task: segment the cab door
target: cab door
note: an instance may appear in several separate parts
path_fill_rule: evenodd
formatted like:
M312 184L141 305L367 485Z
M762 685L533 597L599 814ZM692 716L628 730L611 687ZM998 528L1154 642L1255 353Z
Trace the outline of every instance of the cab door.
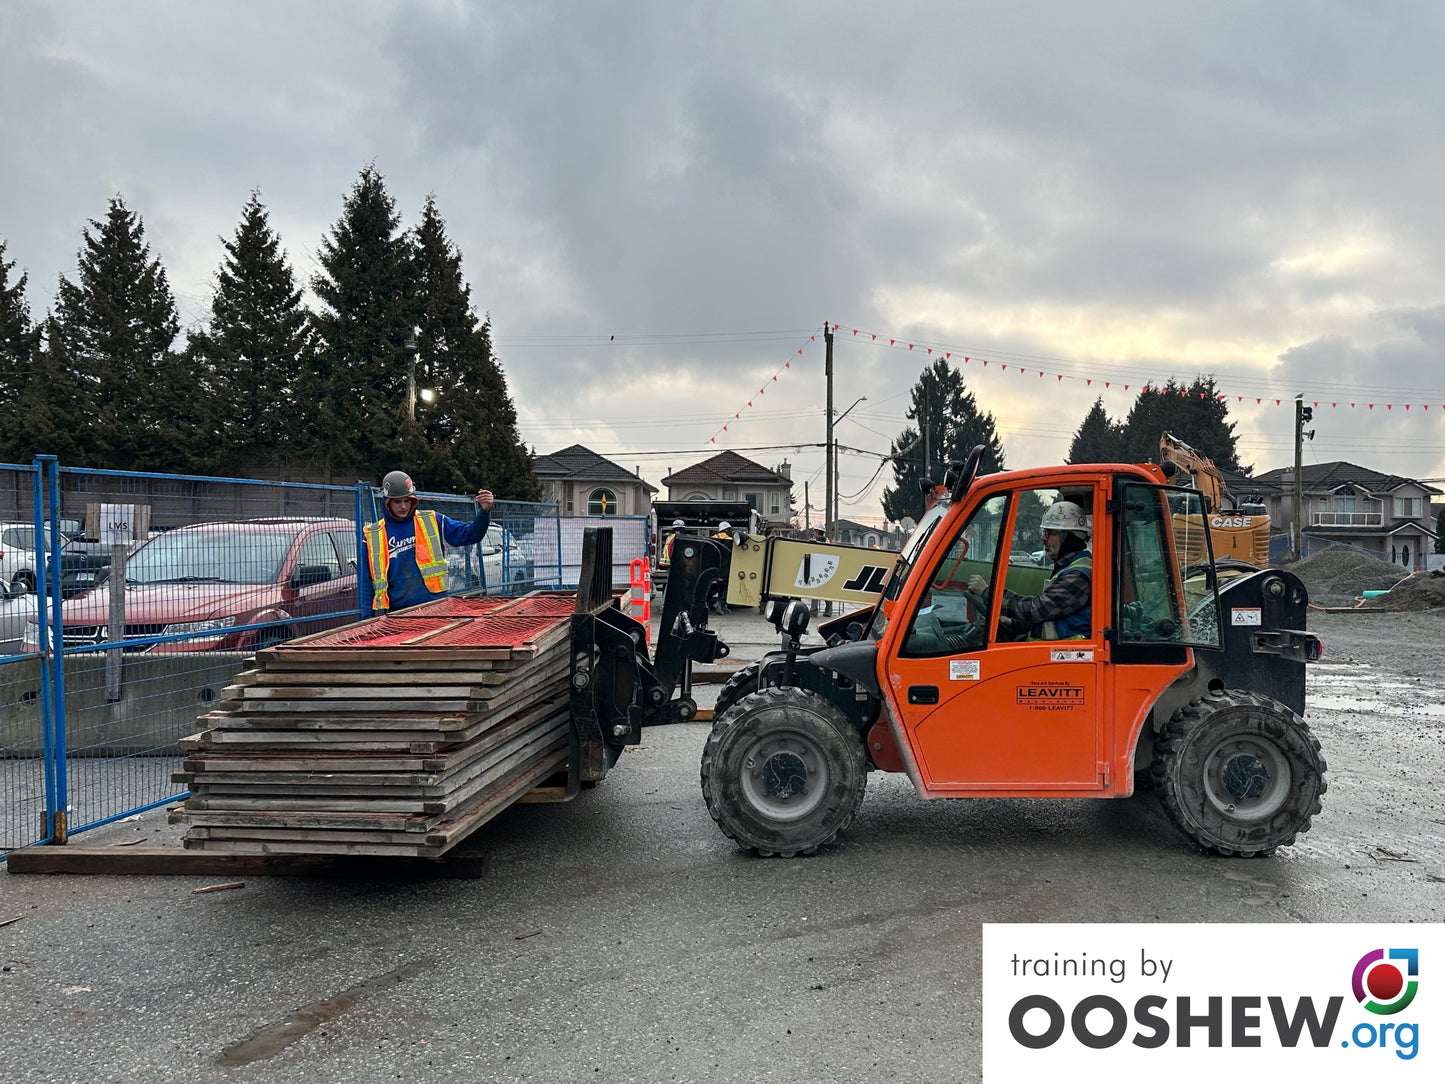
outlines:
M1039 525L1045 510L1063 493L1098 517L1099 487L1090 481L1062 489L1022 488L985 496L930 572L926 589L914 600L890 675L900 718L927 793L1097 794L1106 787L1104 716L1100 701L1106 595L1100 593L1100 577L1090 576L1092 620L1086 636L1067 640L1032 639L1035 629L1013 628L1000 620L1004 592L1019 596L1038 595L1048 583L1053 563L1042 556ZM989 587L982 597L968 586L976 575Z

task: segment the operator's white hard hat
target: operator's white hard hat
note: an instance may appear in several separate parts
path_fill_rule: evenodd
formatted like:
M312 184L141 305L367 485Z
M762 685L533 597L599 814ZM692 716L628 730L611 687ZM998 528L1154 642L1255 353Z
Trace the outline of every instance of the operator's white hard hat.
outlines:
M1091 516L1086 515L1079 505L1071 501L1061 500L1051 505L1044 514L1040 527L1041 531L1056 531L1073 532L1086 540L1091 535Z

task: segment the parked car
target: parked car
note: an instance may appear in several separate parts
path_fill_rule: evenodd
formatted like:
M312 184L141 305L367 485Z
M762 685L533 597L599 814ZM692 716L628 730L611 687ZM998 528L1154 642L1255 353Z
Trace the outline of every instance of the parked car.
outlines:
M133 650L154 652L247 651L350 622L357 618L356 538L354 525L345 519L275 518L200 524L164 532L139 545L126 562L125 635L127 639L167 637L165 642L137 644ZM109 637L110 583L105 584L62 604L61 618L66 646L104 643ZM33 619L26 625L26 649L38 651L38 627Z
M60 567L62 596L68 598L93 588L104 579L109 560L108 548L84 542L67 534L63 528L69 526L80 527L73 521L62 521ZM0 523L0 593L10 586L20 584L28 594L36 591L38 563L36 559L34 524L19 522ZM50 550L48 526L42 534L42 544Z
M501 524L491 524L479 544L459 548L447 547L448 578L447 585L449 593L481 589L484 574L487 594L518 593L529 590L533 576L530 563L510 531Z

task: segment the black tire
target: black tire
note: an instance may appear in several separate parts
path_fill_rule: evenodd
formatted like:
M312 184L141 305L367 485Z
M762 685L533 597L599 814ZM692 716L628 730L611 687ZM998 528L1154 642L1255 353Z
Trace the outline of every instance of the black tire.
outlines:
M12 586L17 583L23 585L27 594L33 594L36 590L36 581L35 574L27 570L21 570L13 577Z
M1238 690L1197 700L1176 712L1156 740L1153 767L1154 785L1170 817L1183 832L1207 850L1245 857L1270 854L1278 847L1293 844L1298 833L1308 831L1327 788L1325 759L1306 723L1289 708L1266 696Z
M723 685L719 693L713 709L713 720L719 720L730 707L745 696L757 691L757 684L760 662L753 662L737 670Z
M770 688L745 696L723 717L716 719L702 755L701 774L703 793L709 812L727 837L762 857L810 855L833 841L852 822L865 791L867 768L862 738L837 708L817 695L795 688Z

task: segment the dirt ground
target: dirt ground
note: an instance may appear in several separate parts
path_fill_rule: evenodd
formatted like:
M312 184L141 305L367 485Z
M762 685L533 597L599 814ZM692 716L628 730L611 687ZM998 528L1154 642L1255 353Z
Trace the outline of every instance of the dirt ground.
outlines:
M3 1078L18 1081L320 1082L337 1080L476 1081L578 1080L750 1084L760 1080L919 1081L980 1079L981 926L995 922L1320 923L1445 921L1445 705L1439 695L1445 609L1405 613L1311 613L1327 652L1309 671L1307 715L1328 759L1328 794L1311 830L1272 857L1243 860L1201 854L1187 843L1149 793L1125 799L919 801L905 777L874 773L855 825L814 859L762 860L741 853L714 827L699 793L698 766L709 723L656 727L602 784L568 804L513 807L476 835L492 862L480 880L398 882L381 869L352 879L250 878L235 891L193 894L221 878L1 876L0 943L0 1013L11 1047ZM754 614L735 614L715 622L739 662L760 656L777 638ZM160 810L86 834L88 843L177 840Z

